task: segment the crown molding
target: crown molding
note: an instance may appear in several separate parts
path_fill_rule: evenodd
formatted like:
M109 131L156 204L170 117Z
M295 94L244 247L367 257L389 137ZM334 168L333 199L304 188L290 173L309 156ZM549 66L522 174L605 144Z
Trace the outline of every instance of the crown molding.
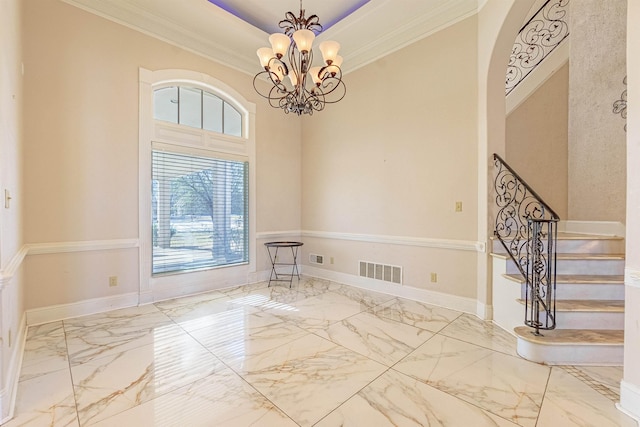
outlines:
M213 4L204 0L188 2L188 7L182 2L139 0L108 2L101 0L61 0L66 3L207 58L241 72L252 75L261 70L255 55L256 50L267 43L268 34ZM427 2L413 2L410 7L398 7L398 3L391 0L371 0L363 6L318 36L318 41L331 38L340 41L344 58L344 73L353 71L477 13L479 0L434 0Z
M189 8L185 8L183 2L153 2L146 0L107 2L100 0L62 0L63 2L168 43L245 73L253 73L260 68L255 56L255 50L266 41L267 34L229 13L206 1L189 2Z

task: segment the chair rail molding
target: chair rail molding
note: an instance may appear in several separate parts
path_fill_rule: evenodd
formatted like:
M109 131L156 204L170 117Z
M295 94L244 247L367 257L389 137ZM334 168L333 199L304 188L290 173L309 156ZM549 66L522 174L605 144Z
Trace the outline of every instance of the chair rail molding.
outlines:
M135 248L139 247L139 241L136 237L135 239L121 239L101 240L79 241L58 242L26 244L25 246L28 248L28 255L78 252Z
M302 230L300 235L307 237L342 240L387 244L391 244L407 246L413 246L433 248L458 250L478 252L486 252L486 246L485 242L462 240L419 237L397 236L333 232Z
M20 267L29 250L28 245L23 245L14 255L4 269L0 270L0 291L11 282L12 279L16 272Z

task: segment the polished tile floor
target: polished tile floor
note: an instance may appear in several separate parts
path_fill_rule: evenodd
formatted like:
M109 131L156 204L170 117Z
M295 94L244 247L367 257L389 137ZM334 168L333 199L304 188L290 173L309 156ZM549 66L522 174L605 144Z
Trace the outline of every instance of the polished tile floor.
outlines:
M322 280L303 277L292 289L279 285L256 284L30 327L23 360L14 419L6 426L278 426L369 426L637 426L615 408L622 369L615 367L549 367L525 361L516 355L513 336L468 314Z

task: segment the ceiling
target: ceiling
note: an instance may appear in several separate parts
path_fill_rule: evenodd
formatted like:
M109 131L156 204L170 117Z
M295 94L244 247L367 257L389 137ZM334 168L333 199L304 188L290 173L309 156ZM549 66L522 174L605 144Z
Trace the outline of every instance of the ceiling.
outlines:
M371 0L308 0L300 2L299 0L272 0L268 1L244 0L207 0L224 9L252 25L270 34L276 32L282 32L278 24L285 16L285 12L292 11L296 17L301 9L305 11L305 18L316 14L320 19L324 31L343 19Z
M279 31L277 25L288 10L299 15L300 0L62 0L70 4L227 65L235 69L252 75L260 71L256 50L268 44L268 33ZM314 14L318 15L325 30L317 37L319 41L331 39L341 43L340 54L344 57L343 70L348 73L392 52L476 13L482 0L304 0L303 5L307 17Z

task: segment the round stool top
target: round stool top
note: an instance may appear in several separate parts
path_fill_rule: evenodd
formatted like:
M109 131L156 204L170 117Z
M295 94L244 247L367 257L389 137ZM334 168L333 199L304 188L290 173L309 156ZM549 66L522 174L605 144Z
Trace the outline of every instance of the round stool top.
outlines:
M270 247L291 247L302 246L303 244L302 242L288 241L276 241L272 242L268 242L264 243L265 246Z

